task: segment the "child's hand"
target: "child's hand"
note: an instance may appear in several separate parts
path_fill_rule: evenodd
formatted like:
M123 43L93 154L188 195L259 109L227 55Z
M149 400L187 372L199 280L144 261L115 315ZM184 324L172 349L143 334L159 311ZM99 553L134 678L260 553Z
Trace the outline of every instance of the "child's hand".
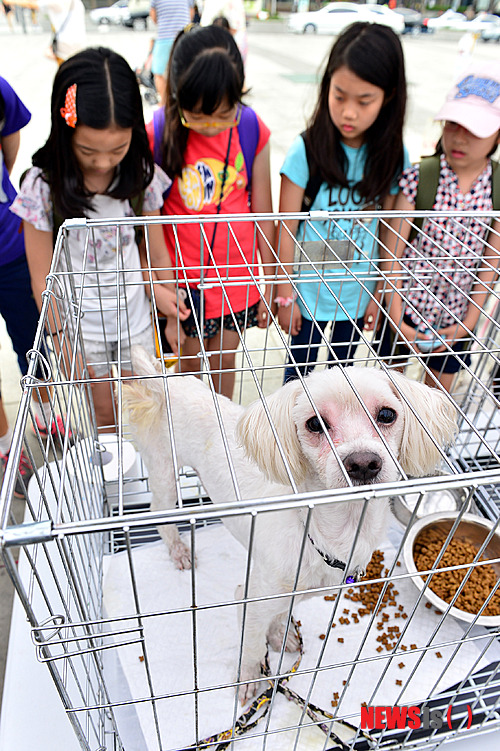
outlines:
M154 288L155 299L158 310L167 318L171 316L175 318L178 316L181 321L186 320L190 314L190 309L186 305L184 299L180 294L176 294L175 290L171 287L167 285L160 285L156 284Z
M443 349L445 347L435 347L426 343L429 342L437 342L436 337L432 337L432 335L427 335L415 328L403 322L400 325L403 340L405 344L407 343L412 346L416 350L422 354L429 354L430 352L434 353Z
M185 341L186 335L182 326L178 321L177 315L167 317L167 323L165 327L165 335L168 342L172 348L173 355L179 356L179 351Z
M261 299L258 304L257 319L257 324L259 328L267 328L269 321L269 316L268 309L264 301Z
M450 345L459 340L468 336L466 329L461 326L454 325L437 330L437 336L431 334L430 338L436 346L432 346L432 354L447 351L447 345ZM443 344L441 346L437 346L438 340L443 340Z
M259 328L267 328L269 323L269 319L275 316L277 311L277 304L271 300L272 294L272 285L267 285L265 293L265 298L266 302L261 298L258 305L258 310L257 314L258 322L257 324ZM270 308L270 313L268 312Z
M364 317L364 331L378 331L382 322L384 316L381 311L379 306L374 299L370 299L365 312Z
M302 317L298 305L295 303L287 307L281 306L278 309L278 320L281 327L285 333L294 336L298 335L301 329Z

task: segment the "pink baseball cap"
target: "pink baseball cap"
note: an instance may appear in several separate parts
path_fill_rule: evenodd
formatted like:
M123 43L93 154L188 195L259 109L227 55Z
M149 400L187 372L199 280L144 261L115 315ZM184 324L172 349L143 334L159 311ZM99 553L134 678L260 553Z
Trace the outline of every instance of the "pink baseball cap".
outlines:
M479 138L487 138L500 130L500 62L490 61L486 63L472 65L465 71L448 95L445 103L434 119L441 121L445 120L455 122L462 126Z

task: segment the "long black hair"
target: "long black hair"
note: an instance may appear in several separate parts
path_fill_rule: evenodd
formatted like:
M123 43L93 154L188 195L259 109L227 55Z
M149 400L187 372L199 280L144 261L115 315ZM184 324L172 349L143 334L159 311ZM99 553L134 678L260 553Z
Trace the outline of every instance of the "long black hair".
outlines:
M188 137L188 129L183 126L180 119L180 110L195 111L199 110L209 117L224 102L230 109L242 100L244 84L244 67L240 52L231 34L224 27L211 25L206 27L194 26L180 32L174 42L167 70L167 98L165 108L165 129L161 165L170 177L179 176L182 171L184 155Z
M98 131L113 126L133 129L130 148L120 164L116 182L109 191L109 195L118 199L129 199L141 193L152 180L154 172L154 162L150 151L145 128L141 97L135 74L122 56L107 48L89 48L69 58L60 66L54 80L51 102L51 132L45 145L34 154L32 160L34 166L39 167L50 186L56 212L63 218L83 216L92 206L92 194L85 189L83 175L73 152L72 141L75 129L67 124L61 113L69 87L76 83L76 129L80 123Z
M403 128L407 97L404 58L399 38L390 28L381 25L358 22L349 26L338 38L332 48L320 87L318 103L305 134L308 151L311 157L314 171L330 186L338 185L347 187L346 168L346 157L341 145L341 135L331 119L328 102L332 75L341 67L345 67L361 79L382 89L385 94L384 103L376 120L365 134L367 154L363 177L356 188L365 201L382 200L388 193L395 178L403 167Z

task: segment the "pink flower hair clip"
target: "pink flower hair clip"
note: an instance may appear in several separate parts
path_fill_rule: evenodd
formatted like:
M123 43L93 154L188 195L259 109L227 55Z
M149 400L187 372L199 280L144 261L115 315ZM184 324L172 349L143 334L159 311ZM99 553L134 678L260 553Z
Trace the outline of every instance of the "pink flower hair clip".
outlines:
M64 107L60 109L60 113L69 127L74 128L76 127L77 120L76 105L76 96L77 84L75 83L68 88L66 94Z

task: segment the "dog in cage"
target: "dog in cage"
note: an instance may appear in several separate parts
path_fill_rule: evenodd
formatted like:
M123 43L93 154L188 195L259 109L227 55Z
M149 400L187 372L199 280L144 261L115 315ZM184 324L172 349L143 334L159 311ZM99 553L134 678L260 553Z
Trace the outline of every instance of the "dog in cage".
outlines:
M243 704L256 692L268 644L275 649L297 649L296 636L286 627L291 599L280 595L358 580L384 536L389 514L389 498L354 501L336 500L324 492L333 489L395 482L404 475L416 477L433 474L456 430L456 412L450 400L440 390L427 387L396 372L366 367L338 367L310 373L303 381L295 380L245 408L216 393L193 375L162 374L161 364L138 346L131 351L135 379L122 384L122 393L134 438L148 468L153 510L174 508L177 501L176 471L185 465L194 468L214 505L287 496L293 500L296 493L317 493L312 509L291 503L278 510L266 509L261 513L226 516L223 521L233 535L248 549L251 541L251 572L245 589L240 587L236 599L248 598L245 615L243 648L239 676L239 698ZM158 528L176 566L183 569L191 567L190 551L182 541L174 523Z

